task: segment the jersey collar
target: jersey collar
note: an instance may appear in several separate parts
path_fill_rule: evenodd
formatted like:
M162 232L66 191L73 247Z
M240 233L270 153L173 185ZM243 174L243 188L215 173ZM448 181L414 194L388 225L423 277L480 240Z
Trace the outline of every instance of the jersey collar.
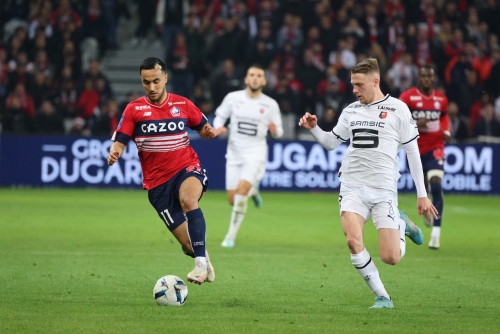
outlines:
M386 94L384 98L378 101L371 103L372 104L367 104L367 106L372 106L380 103L385 101L389 98L389 94Z
M167 93L166 91L167 97L164 102L160 105L152 103L149 101L147 96L145 96L143 97L145 102L151 106L152 106L156 107L161 108L169 101L171 95L168 91Z

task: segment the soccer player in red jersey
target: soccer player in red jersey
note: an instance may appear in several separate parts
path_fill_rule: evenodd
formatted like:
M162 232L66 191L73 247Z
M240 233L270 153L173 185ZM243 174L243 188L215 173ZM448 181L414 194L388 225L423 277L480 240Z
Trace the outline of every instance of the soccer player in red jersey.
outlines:
M444 175L444 163L445 159L444 150L444 143L451 143L450 128L450 121L447 113L448 101L446 97L443 93L436 91L433 87L435 80L435 71L432 66L426 65L419 68L418 79L418 87L411 88L401 94L400 99L408 105L413 117L416 121L420 135L418 140L418 144L422 162L426 187L430 189L433 204L438 211L438 218L431 221L427 220L424 214L424 222L428 227L433 226L429 247L433 249L438 249L440 245L440 238L441 222L444 204L441 182Z
M189 99L167 92L165 87L168 79L164 62L157 58L149 57L140 66L140 76L146 95L129 103L125 109L117 129L112 138L114 142L110 148L107 164L111 166L118 161L130 139L134 141L137 147L143 173L143 187L148 190L148 198L162 220L181 245L185 254L195 258L195 268L187 275L188 281L201 285L205 281L212 282L216 276L207 252L205 243L206 223L198 202L208 185L208 177L205 169L200 163L198 156L191 146L187 133L187 127L195 130L204 138L211 139L216 137L216 132L198 108Z

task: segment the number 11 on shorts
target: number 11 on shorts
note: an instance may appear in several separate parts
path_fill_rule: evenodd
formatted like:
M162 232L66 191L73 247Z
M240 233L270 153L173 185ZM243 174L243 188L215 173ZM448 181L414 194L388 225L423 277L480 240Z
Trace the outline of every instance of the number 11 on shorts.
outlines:
M173 221L169 212L168 209L165 209L161 214L163 218L163 219L167 226L171 225L169 224L172 223L173 223Z

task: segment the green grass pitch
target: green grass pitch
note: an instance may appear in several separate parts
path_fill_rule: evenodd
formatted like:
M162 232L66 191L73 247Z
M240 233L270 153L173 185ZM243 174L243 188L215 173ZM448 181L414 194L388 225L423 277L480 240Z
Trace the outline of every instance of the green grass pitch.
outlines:
M375 228L370 220L365 229L366 245L379 269L382 279L396 306L394 310L372 310L373 294L352 266L340 225L336 193L263 193L265 207L257 209L250 205L234 249L223 249L220 244L227 230L230 209L224 192L208 192L200 202L208 224L207 243L216 272L216 282L199 286L189 284L189 297L184 307L159 307L152 297L153 284L163 275L174 274L185 279L194 262L182 254L180 247L149 204L146 191L136 190L115 190L7 189L0 189L0 333L337 333L499 333L500 327L500 197L445 196L445 210L440 251L427 249L427 241L420 247L409 242L405 258L396 266L384 265L378 257ZM415 215L415 195L400 195L400 205L423 229L428 240L430 232Z

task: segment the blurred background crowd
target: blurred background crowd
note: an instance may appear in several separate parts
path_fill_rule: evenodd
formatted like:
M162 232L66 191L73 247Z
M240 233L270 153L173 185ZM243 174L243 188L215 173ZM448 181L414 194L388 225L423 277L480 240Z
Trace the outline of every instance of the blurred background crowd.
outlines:
M500 6L497 0L287 0L136 0L3 0L0 10L0 119L2 134L109 135L115 130L124 107L143 93L137 73L137 90L128 92L126 98L118 99L113 90L113 84L102 71L102 59L121 49L161 48L169 73L168 91L190 98L210 119L226 94L242 88L246 68L251 64L260 64L265 70L267 81L265 93L276 99L280 106L287 140L301 137L296 125L299 116L307 111L319 115L321 128L328 130L334 127L343 108L355 100L350 83L350 68L366 57L377 58L381 71L382 91L396 97L405 90L416 85L419 65L432 64L436 69L437 79L436 88L448 96L452 135L458 141L470 141L479 136L500 137ZM129 40L118 40L120 29L133 24L134 28Z

